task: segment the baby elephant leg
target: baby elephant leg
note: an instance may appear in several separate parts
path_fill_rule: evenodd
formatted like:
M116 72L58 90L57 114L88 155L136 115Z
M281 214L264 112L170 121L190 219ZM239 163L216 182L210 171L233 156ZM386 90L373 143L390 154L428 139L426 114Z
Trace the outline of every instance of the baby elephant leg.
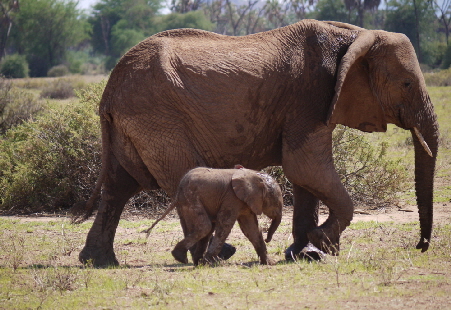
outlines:
M211 240L210 244L206 253L204 257L205 262L210 263L214 263L221 260L219 254L224 244L234 225L234 221L219 221L216 223L215 234Z
M194 265L196 266L200 263L202 263L202 259L208 246L210 240L214 229L212 228L209 234L205 237L200 240L195 247L195 248L192 252L192 256Z
M238 217L238 222L243 233L250 241L253 245L260 259L260 263L266 265L272 265L275 263L270 259L268 258L266 245L264 241L263 236L259 228L257 218L255 214L249 212L249 213L242 215Z
M184 232L185 238L177 244L171 253L176 260L187 265L188 262L187 255L188 250L201 240L207 239L207 244L212 231L212 223L203 208L197 208L189 206L185 207L182 206L179 210L180 221ZM201 242L200 246L205 248L203 249L198 249L204 251L206 246Z

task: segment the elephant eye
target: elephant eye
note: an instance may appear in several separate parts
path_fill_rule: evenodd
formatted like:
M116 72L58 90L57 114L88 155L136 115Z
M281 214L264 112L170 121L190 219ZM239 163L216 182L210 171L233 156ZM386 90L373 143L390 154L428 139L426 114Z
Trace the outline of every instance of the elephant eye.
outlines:
M404 80L404 86L405 88L409 88L411 86L412 82L410 80L406 80L405 82Z

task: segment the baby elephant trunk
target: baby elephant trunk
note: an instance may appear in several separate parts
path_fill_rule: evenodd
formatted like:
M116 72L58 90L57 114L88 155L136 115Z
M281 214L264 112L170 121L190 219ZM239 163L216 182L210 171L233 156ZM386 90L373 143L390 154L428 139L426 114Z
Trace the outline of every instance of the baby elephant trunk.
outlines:
M265 241L267 243L271 241L273 235L281 222L282 217L281 213L272 219L272 222L269 228L267 233L267 237Z

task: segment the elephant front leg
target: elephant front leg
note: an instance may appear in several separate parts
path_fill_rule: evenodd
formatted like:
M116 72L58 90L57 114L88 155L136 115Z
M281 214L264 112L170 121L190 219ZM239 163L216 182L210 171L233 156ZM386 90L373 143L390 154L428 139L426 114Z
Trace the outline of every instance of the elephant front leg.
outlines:
M93 224L88 234L86 243L79 255L79 260L83 263L92 262L94 266L99 267L119 264L114 252L113 245L116 231L121 214L128 199L139 189L139 185L113 157L111 161L111 168L107 176L105 181L101 198L101 204Z
M294 203L293 210L292 233L294 241L292 245L285 250L285 260L294 260L308 244L309 240L307 233L318 227L318 221L319 199L307 190L297 185L293 185ZM306 257L311 257L315 259L319 259L318 253L312 253L308 252Z
M304 188L304 191L296 190L295 213L293 232L297 251L306 241L305 234L306 230L308 239L315 247L325 252L335 255L339 253L339 242L341 233L350 223L353 217L353 203L341 182L334 165L332 150L332 132L333 128L318 124L310 128L304 124L304 128L291 127L292 132L288 132L283 147L283 159L282 166L287 177L294 185ZM311 196L318 197L329 209L329 218L319 227L315 228L316 224L317 200ZM305 199L305 203L299 200ZM301 126L299 121L296 125ZM307 195L306 191L312 193ZM306 219L301 218L306 215ZM305 128L309 128L306 132Z
M276 263L272 259L268 258L267 252L267 248L262 234L259 228L257 218L255 214L249 212L248 214L245 214L238 217L238 222L243 233L249 240L253 245L256 252L260 259L260 263L264 265L273 265Z
M325 188L319 186L311 191L318 191L318 196L322 197L322 200L329 209L329 215L327 219L323 224L307 233L309 241L317 248L326 253L333 255L338 255L340 248L340 238L341 234L350 224L353 217L354 208L353 203L346 190L340 181L337 173L336 178L331 178L331 180Z

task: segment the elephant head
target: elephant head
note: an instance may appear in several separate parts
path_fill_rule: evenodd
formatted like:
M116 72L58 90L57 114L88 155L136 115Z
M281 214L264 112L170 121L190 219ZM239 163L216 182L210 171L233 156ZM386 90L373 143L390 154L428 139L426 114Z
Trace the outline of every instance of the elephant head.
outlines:
M363 30L358 35L343 57L338 67L334 98L328 114L328 123L335 124L341 124L367 132L386 131L388 123L392 123L404 129L411 131L414 143L415 153L415 184L421 231L421 239L417 246L423 252L427 250L431 236L433 217L433 179L438 148L438 127L437 120L413 47L406 35L381 31L371 31Z
M251 170L240 168L232 175L232 186L236 195L241 201L245 202L256 215L260 215L263 213L273 220L267 234L266 242L270 242L274 233L277 229L282 219L282 212L283 202L281 189L274 179L268 175L263 173L257 173Z

